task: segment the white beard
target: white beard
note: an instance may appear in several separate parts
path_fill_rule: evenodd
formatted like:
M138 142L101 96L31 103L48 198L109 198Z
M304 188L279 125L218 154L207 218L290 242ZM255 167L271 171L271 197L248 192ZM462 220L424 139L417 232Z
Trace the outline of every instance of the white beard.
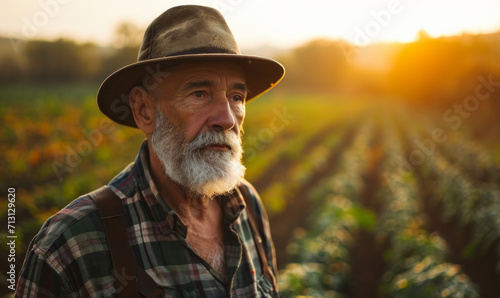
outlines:
M198 134L191 142L187 141L183 135L181 129L168 120L163 113L157 107L155 127L151 140L152 148L162 163L166 175L195 194L211 197L229 192L242 182L246 168L241 164L242 152L241 138L232 131L213 131ZM230 147L229 151L206 150L206 145L223 144Z

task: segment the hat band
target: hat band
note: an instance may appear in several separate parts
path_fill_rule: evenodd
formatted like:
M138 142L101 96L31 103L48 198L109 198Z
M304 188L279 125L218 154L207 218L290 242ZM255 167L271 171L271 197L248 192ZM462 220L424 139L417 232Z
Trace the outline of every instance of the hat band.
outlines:
M175 54L168 55L169 57L174 56L184 55L197 54L211 54L215 53L226 54L238 54L237 52L230 50L222 48L212 47L202 47L198 48L190 49L189 50L173 53Z

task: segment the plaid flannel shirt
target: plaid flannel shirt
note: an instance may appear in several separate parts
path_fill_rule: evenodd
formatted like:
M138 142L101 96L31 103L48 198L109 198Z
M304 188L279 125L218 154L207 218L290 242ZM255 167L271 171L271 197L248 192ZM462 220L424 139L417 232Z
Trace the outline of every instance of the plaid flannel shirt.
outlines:
M186 241L188 229L173 210L162 199L151 177L148 165L147 144L143 143L135 162L130 165L107 185L121 198L125 210L128 236L135 262L146 271L159 286L163 288L167 297L269 297L275 295L269 280L263 275L258 253L255 246L243 198L236 195L225 197L221 199L224 216L225 238L226 278L222 278L214 269L199 257ZM112 273L113 267L102 222L95 205L88 195L84 195L71 203L47 221L33 240L21 271L16 293L16 297L114 297L130 277ZM255 190L247 183L251 195L257 219L263 222L265 232L262 236L270 267L275 258L267 217Z

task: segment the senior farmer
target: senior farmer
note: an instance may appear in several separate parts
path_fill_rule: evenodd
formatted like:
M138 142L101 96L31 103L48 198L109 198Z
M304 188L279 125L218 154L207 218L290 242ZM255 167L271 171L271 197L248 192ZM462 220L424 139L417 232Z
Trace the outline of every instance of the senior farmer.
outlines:
M169 9L152 22L146 31L136 63L127 66L110 75L100 87L97 102L102 112L116 122L140 129L146 136L135 161L103 188L78 198L47 221L32 242L22 270L16 293L17 297L228 297L265 297L277 295L275 256L267 216L253 187L243 179L245 169L241 162L242 153L241 138L246 102L267 91L282 79L284 72L282 65L272 59L242 55L222 15L214 9L201 6L180 6Z

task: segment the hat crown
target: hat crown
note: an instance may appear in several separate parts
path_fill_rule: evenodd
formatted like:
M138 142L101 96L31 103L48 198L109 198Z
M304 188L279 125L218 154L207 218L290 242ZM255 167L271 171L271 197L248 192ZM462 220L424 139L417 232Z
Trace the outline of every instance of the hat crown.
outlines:
M192 5L174 7L166 11L154 20L147 28L138 55L138 61L148 60L158 58L188 54L205 54L210 53L241 54L235 39L224 18L219 11L209 7Z

